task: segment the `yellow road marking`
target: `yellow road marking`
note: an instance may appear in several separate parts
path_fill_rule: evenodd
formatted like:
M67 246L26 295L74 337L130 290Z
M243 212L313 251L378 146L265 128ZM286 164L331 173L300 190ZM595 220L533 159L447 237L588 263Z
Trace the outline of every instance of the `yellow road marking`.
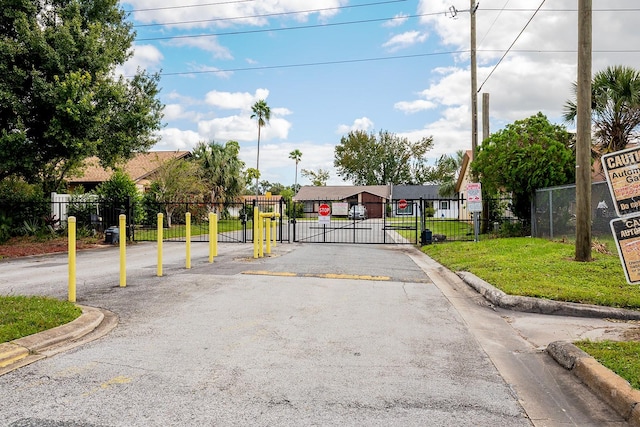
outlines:
M350 274L319 273L317 274L301 274L290 272L253 271L246 271L241 274L252 275L277 276L278 277L304 277L315 278L338 279L363 280L382 281L388 281L392 279L387 276L356 275Z

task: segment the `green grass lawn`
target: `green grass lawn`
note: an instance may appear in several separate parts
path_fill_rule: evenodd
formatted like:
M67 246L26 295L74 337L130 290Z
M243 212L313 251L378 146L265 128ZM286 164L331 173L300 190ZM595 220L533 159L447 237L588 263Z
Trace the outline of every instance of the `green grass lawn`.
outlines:
M238 220L218 220L218 233L243 230L243 224ZM136 241L153 241L157 240L157 228L145 228L143 229L135 230L134 236ZM163 237L168 238L178 238L186 236L186 224L178 224L171 227L163 229ZM191 224L191 236L206 235L209 233L209 224L206 223ZM246 226L250 229L252 225L252 221L248 221Z
M634 309L640 309L640 287L627 284L619 258L614 247L608 246L609 254L605 253L593 252L594 262L583 263L574 261L575 244L531 238L485 239L478 242L455 242L429 245L422 248L424 252L453 271L468 271L485 280L508 294L545 298L555 300Z
M619 258L612 240L594 242L594 246L610 253L592 252L594 261L586 263L574 261L575 247L573 242L562 242L528 238L490 239L478 242L454 242L424 246L421 250L453 271L469 271L510 295L521 295L558 300L634 309L640 309L640 286L627 284ZM626 380L636 389L640 389L640 342L619 342L605 341L601 342L581 341L575 344Z
M66 301L60 301L52 298L40 297L10 296L0 296L0 343L6 342L46 330L72 321L81 315L81 309L74 304Z
M584 341L574 343L584 351L591 355L603 365L611 370L626 380L636 389L640 389L640 342L624 342L604 341L600 342Z

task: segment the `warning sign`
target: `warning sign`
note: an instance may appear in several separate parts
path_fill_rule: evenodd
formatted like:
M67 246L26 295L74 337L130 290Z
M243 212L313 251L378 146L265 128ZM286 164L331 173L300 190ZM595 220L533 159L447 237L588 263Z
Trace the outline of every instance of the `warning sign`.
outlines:
M622 216L640 212L640 148L634 148L619 151L602 156L602 164L618 216Z
M640 214L612 220L610 223L613 234L615 238L619 254L625 273L628 283L633 284L640 283Z
M482 192L480 183L467 183L467 205L469 212L473 213L478 212L482 212Z

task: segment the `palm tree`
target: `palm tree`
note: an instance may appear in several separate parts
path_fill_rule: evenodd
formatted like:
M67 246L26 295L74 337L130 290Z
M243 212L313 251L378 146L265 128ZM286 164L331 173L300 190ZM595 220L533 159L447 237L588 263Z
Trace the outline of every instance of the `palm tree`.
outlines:
M300 150L299 149L295 149L289 153L289 158L295 161L296 170L295 171L295 179L294 190L296 193L298 189L297 186L297 175L298 165L301 159L302 154Z
M256 170L259 171L259 152L260 144L261 128L265 126L269 122L270 118L270 108L264 99L259 99L252 107L253 114L251 115L251 119L257 119L258 129L257 154ZM256 178L256 197L259 193L258 184L258 178Z
M624 149L628 143L637 137L635 131L640 124L640 73L632 68L624 66L610 66L594 75L592 83L592 118L595 129L595 148L600 155ZM577 114L577 106L575 101L571 100L565 104L564 119L568 122L573 122ZM574 82L574 92L578 89Z
M465 152L463 150L459 150L453 155L442 155L438 160L434 171L433 172L433 178L440 186L439 191L439 195L443 197L452 197L455 193L455 188L460 170L462 166Z

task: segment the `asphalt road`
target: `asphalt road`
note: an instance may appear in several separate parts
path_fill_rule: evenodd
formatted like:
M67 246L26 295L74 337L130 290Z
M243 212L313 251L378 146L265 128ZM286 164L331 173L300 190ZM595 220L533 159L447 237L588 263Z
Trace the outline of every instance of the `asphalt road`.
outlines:
M529 318L493 310L430 261L408 246L278 244L272 256L254 261L252 245L224 244L213 264L207 263L207 244L192 244L192 269L185 269L184 244L165 244L164 277L156 277L156 252L154 243L127 248L127 288L118 287L119 257L115 248L78 253L78 303L111 310L119 316L119 325L107 336L51 358L40 361L0 377L0 424L10 426L181 426L194 425L247 426L435 426L624 425L617 416L535 347L548 343L531 325L538 323L548 329L559 323L559 334L589 334L608 326L600 320L586 326L571 319ZM65 255L0 262L0 294L37 294L66 298L67 268Z

